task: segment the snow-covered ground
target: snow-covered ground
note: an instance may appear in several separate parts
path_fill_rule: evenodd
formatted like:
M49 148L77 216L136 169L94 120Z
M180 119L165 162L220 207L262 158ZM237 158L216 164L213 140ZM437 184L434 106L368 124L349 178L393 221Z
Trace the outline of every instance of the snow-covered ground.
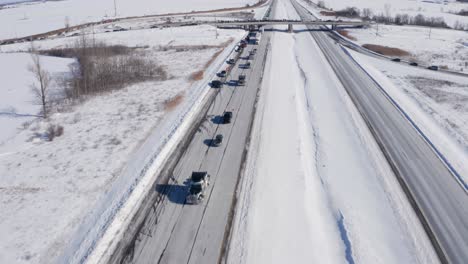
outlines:
M260 97L245 173L242 180L228 260L231 263L436 263L438 260L424 231L392 172L355 107L316 44L308 33L290 34L276 31L272 38L272 45ZM298 18L288 1L279 1L276 18Z
M130 192L139 178L141 171L148 161L153 159L172 135L180 122L193 105L209 88L205 84L210 72L206 72L204 80L194 81L187 77L193 72L203 70L216 52L229 43L228 47L211 65L220 65L236 40L240 39L244 32L239 30L219 30L216 38L214 28L207 26L176 29L152 30L133 32L120 32L96 35L96 39L131 46L143 46L148 55L165 68L170 77L167 81L153 81L132 85L120 90L103 94L69 106L65 111L54 113L47 121L35 120L28 126L18 128L17 124L7 124L10 132L1 140L7 140L0 148L0 209L2 213L0 220L0 263L49 263L56 260L58 256L67 257L67 253L75 252L81 239L86 236L92 243L103 225L101 215L112 216L116 207ZM11 109L15 107L18 113L36 114L38 108L29 104L30 97L28 85L31 79L26 70L30 55L19 53L0 53L0 75L3 82L11 85L3 85L0 109ZM64 134L50 142L41 140L36 135L44 130L50 123L64 126ZM48 70L58 73L66 70L68 64L74 60L44 57ZM36 48L50 48L68 45L73 42L73 38L36 42ZM177 106L167 108L167 101L178 95L182 98ZM15 50L27 49L19 45L9 47ZM151 135L150 145L142 143ZM179 48L160 49L164 46L178 46ZM9 148L11 141L16 145ZM205 49L199 45L208 45Z
M2 81L0 88L1 97L0 98L0 125L1 129L0 134L0 156L17 148L18 140L24 142L25 138L18 139L16 136L23 125L36 119L40 111L40 104L38 104L37 99L32 91L31 85L38 83L33 74L28 70L28 66L33 64L30 54L26 53L6 54L0 52L0 78ZM56 78L68 73L69 69L68 65L75 61L71 59L67 59L41 56L41 61L45 68L52 76ZM59 89L56 83L52 83L53 86L50 91L52 95L54 90Z
M376 26L366 29L347 29L350 35L356 39L354 42L361 45L366 44L373 44L399 48L412 54L404 59L406 59L427 65L447 66L449 69L459 71L468 72L468 32L445 29L428 28L413 26L404 26L378 25L378 35Z
M468 24L468 17L452 14L452 12L457 12L464 9L468 11L468 4L466 3L457 2L454 0L446 0L448 1L440 0L371 0L373 1L365 0L322 0L327 8L331 8L334 10L340 10L349 7L356 7L360 9L369 8L373 14L386 14L387 7L392 17L398 14L407 14L411 16L416 16L417 14L421 14L427 17L442 17L449 26L453 26L458 21L461 23ZM321 0L311 0L315 3L317 3Z
M220 0L216 1L206 0L179 0L175 1L157 0L121 0L117 1L111 0L68 0L64 1L49 1L18 4L4 9L0 9L0 25L15 25L13 26L4 26L0 27L0 39L6 39L19 37L46 32L56 29L64 28L66 24L73 25L81 24L87 22L99 21L104 19L115 18L115 10L118 17L150 15L155 14L163 14L179 12L187 12L205 10L210 10L223 8L240 7L255 4L258 0ZM116 2L116 10L114 7L114 2Z
M402 108L436 147L449 161L458 172L465 182L468 182L468 98L468 78L464 77L419 69L413 67L381 60L350 51L355 60L369 73Z
M356 39L347 39L359 45L370 44L392 47L401 49L410 53L411 55L402 58L425 65L436 65L440 67L446 67L450 70L468 72L468 63L466 58L468 58L468 33L463 31L435 28L430 29L426 27L410 26L380 25L374 25L368 28L352 29L346 29L350 37ZM319 10L308 4L303 0L298 1L316 16L324 20L330 19L330 17L320 15ZM466 7L468 10L468 3Z

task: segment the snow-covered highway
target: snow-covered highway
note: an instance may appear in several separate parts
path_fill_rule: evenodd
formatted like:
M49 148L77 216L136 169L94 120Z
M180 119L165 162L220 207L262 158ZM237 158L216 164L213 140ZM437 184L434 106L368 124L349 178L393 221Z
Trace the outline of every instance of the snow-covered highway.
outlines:
M405 190L413 200L412 202L442 261L452 263L464 263L468 258L468 198L465 187L458 182L455 174L420 133L407 118L386 95L380 88L346 53L341 47L333 43L325 32L313 32L312 35L365 120ZM311 18L309 14L299 5L294 1L297 10L303 19Z
M144 219L141 224L135 223L129 230L137 230L136 236L129 233L130 239L122 243L111 258L111 262L141 263L215 263L222 257L224 241L229 231L228 225L233 204L234 194L245 154L245 149L249 135L259 85L263 74L264 62L269 37L269 33L263 35L259 45L249 45L243 52L227 78L228 84L219 90L207 114L175 168L171 173L168 184L157 184L155 191L160 193L160 199L155 201L148 213L144 211L136 219ZM185 198L187 194L187 180L193 171L207 171L211 176L210 185L204 201L198 205L190 205L185 203ZM233 111L233 118L231 124L221 124L219 116L225 111ZM222 134L224 138L223 142L219 147L212 146L211 141L218 134ZM245 68L248 54L254 49L258 49L249 68ZM247 76L245 87L236 85L236 81L241 73Z
M252 69L244 69L237 64L228 79L236 80L239 74L247 73L247 86L228 86L221 89L208 110L208 114L170 175L169 183L155 186L161 197L151 204L152 209L139 216L142 221L129 230L131 238L121 243L110 262L139 263L355 263L461 263L468 258L468 202L465 190L455 179L449 169L427 142L373 80L349 57L344 49L324 32L312 27L297 26L291 35L285 26L276 26L263 34ZM186 181L192 171L208 171L212 182L205 201L197 206L185 205ZM293 0L273 0L272 15L274 19L311 19L310 14ZM216 121L226 109L234 112L233 124L224 125ZM215 134L224 134L225 141L221 147L208 146ZM253 48L249 45L243 56ZM138 231L134 237L130 230ZM257 96L259 101L255 111Z

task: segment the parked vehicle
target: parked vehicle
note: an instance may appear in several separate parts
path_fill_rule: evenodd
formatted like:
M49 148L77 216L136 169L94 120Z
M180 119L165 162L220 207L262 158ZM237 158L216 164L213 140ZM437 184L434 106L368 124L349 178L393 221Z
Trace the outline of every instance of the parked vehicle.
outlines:
M414 62L412 62L408 65L414 66L418 66L418 63Z
M244 65L244 68L248 69L249 67L250 69L251 63L250 62L246 62Z
M211 83L211 87L214 88L220 88L224 85L223 84L220 80L213 80Z
M222 78L226 77L227 72L224 70L220 71L217 75L217 76Z
M437 71L438 70L438 66L433 65L428 67L427 68L427 69Z
M229 64L234 64L235 62L235 60L231 58L232 59L230 59L226 62Z
M223 124L229 124L231 122L232 116L232 112L230 111L226 111L225 113L224 111L223 118Z
M396 62L400 62L402 60L399 58L393 58L392 61Z
M212 141L212 145L216 147L222 144L223 138L224 137L220 134L216 135L214 139Z
M244 75L239 75L238 80L238 85L244 85L245 83L246 76Z
M207 188L209 184L209 180L210 176L207 172L192 172L192 177L191 175L190 182L189 191L186 197L186 203L189 204L198 204L203 201L205 194Z

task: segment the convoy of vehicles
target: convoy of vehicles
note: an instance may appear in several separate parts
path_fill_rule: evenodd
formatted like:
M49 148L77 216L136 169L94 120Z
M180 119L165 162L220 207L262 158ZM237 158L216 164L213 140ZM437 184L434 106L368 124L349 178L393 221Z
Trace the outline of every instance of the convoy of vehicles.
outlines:
M194 171L189 181L189 187L188 192L186 198L186 204L192 204L196 205L202 202L206 194L206 191L209 185L210 175L206 172L198 172ZM242 40L239 44L235 49L236 52L242 52L247 45L247 44L252 42L252 38L256 37L256 33L250 32L246 39ZM223 134L217 134L211 141L209 145L213 147L217 147L221 145L223 141ZM225 111L222 116L221 124L230 124L232 119L233 113L230 111ZM219 80L213 80L211 83L211 87L216 88L221 88L223 85L223 81ZM246 75L244 74L240 74L237 81L237 85L245 85ZM223 70L217 73L218 78L224 78L228 75L227 70ZM253 49L253 50L249 52L247 59L250 60L256 53L257 49ZM251 67L251 62L248 61L240 68L247 69ZM237 61L233 58L231 58L226 61L229 64L234 65Z

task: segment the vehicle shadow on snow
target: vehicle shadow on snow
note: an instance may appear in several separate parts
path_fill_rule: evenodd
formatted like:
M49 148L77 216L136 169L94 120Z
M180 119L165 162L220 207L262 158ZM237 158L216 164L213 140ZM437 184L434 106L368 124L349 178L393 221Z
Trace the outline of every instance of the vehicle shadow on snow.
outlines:
M223 116L218 115L213 117L212 116L211 121L214 124L220 125L218 124L223 124Z
M170 202L178 204L185 204L185 200L188 192L188 186L186 185L172 184L157 184L156 187L156 191L162 195L166 196Z
M213 143L215 142L214 139L205 139L203 142L204 144L210 147L218 147Z
M229 80L226 84L229 86L238 86L238 81L236 80Z

